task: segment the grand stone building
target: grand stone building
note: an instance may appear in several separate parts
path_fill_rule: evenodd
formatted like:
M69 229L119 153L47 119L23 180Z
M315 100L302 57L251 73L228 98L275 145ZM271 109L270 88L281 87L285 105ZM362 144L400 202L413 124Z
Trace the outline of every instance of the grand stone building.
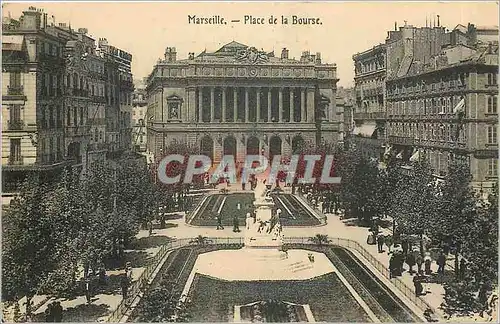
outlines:
M279 154L287 155L303 146L313 146L321 143L334 144L342 140L342 112L336 112L336 64L322 64L320 52L315 55L303 51L300 60L289 58L289 50L283 49L279 57L236 42L232 42L211 53L205 51L198 55L190 52L188 59L177 60L175 47L166 48L164 59L157 63L147 80L148 114L148 150L157 157L168 152L168 147L177 143L183 143L196 148L216 162L224 155L234 155L237 161L244 160L245 155L262 153L269 158Z

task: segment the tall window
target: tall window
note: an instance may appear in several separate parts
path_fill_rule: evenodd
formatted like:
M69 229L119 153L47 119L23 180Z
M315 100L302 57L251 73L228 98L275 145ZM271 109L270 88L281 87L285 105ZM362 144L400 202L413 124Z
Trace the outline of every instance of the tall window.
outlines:
M493 159L489 159L488 164L488 175L491 176L495 177L498 176L498 159L494 158Z
M10 108L10 122L13 123L19 123L21 120L21 106L19 105L11 105Z
M22 158L21 155L21 139L11 139L10 142L10 162L13 163L20 162Z
M10 87L13 88L17 88L21 86L21 73L19 72L11 72L10 75Z
M497 131L496 126L488 126L487 130L488 138L488 144L497 144Z
M495 73L489 73L488 76L488 85L496 85L497 83L497 74Z
M488 100L487 105L487 113L490 114L496 114L497 112L497 96L488 96L487 99Z

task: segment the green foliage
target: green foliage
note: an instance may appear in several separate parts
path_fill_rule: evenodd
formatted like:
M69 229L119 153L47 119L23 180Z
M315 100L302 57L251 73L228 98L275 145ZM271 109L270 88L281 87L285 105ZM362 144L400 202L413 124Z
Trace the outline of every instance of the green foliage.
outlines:
M181 297L180 289L176 284L175 280L167 278L168 279L163 279L157 287L153 289L145 295L138 310L141 315L141 321L150 322L187 322L188 319L186 311L186 303L180 301Z
M329 244L331 241L326 234L317 234L313 237L309 238L309 241L320 246Z
M29 298L38 293L43 293L58 296L71 294L77 286L77 274L79 267L83 266L85 277L92 270L97 270L106 259L115 259L120 258L126 245L137 234L141 221L152 219L156 205L157 190L147 169L132 159L125 159L121 161L95 164L83 175L67 171L63 172L60 180L50 187L36 178L29 178L4 215L2 293L5 300L17 300L25 295Z
M7 230L3 231L2 262L2 297L6 300L16 300L24 296L28 298L26 313L30 316L29 301L57 267L59 253L57 249L61 242L61 235L53 235L57 226L51 214L47 213L48 207L46 203L48 188L37 177L33 176L28 178L22 187L19 195L15 197L3 218Z

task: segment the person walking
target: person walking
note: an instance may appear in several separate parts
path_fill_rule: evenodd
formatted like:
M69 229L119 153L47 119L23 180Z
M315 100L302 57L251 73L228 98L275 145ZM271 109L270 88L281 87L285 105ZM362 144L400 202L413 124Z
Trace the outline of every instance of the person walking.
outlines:
M55 304L51 303L47 306L47 308L44 313L45 317L45 322L50 322L48 323L55 322L54 317L54 310L53 312L54 305Z
M417 272L420 274L422 270L422 265L424 262L424 260L420 252L419 252L417 253L416 254L415 260L417 267Z
M223 230L224 228L222 224L222 218L220 214L217 214L216 218L217 220L217 226L216 230Z
M444 274L444 270L446 262L446 256L442 251L438 257L437 261L438 267L437 273L440 274Z
M122 296L125 301L127 299L129 284L129 279L127 275L125 274L123 274L121 278L121 282Z
M378 253L380 253L384 252L383 249L384 240L385 238L383 234L381 232L377 237Z
M431 268L432 260L429 253L427 252L424 258L424 261L425 275L431 275L432 271Z
M238 217L236 216L234 216L233 219L233 232L240 232L239 225Z
M415 255L412 250L412 252L408 253L406 257L406 263L408 264L409 268L409 272L411 275L414 271L413 270L413 266L414 266L416 262L415 257Z
M415 292L415 296L417 297L421 295L423 291L422 279L419 274L417 274L413 277L413 281Z
M53 315L54 322L62 322L63 314L63 309L61 304L58 300L53 307L53 311L54 317Z

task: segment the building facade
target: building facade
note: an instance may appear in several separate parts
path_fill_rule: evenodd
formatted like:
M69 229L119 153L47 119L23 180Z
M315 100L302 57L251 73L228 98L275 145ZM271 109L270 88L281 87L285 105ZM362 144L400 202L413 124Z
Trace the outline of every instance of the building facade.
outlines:
M31 7L17 20L7 17L3 18L2 60L2 192L3 202L8 202L12 194L16 192L20 182L30 173L35 173L48 180L54 179L66 166L83 170L93 161L106 159L109 155L109 143L106 138L109 130L108 123L118 123L119 115L109 114L112 110L107 94L109 79L106 68L112 62L116 76L119 72L118 67L110 58L105 57L85 28L74 30L65 23L56 24L42 10Z
M498 158L497 127L498 121L497 99L498 87L497 79L498 69L498 43L474 48L460 44L446 48L426 64L411 64L405 76L397 76L387 80L387 128L388 140L398 156L404 161L411 162L422 159L428 160L436 175L446 176L448 165L452 159L459 157L465 158L469 163L475 188L489 189L497 180Z
M357 145L368 156L375 158L380 158L383 152L385 135L385 113L386 109L385 104L386 60L386 48L385 44L380 44L370 49L360 53L355 54L353 58L355 69L355 75L354 79L355 87L355 104L353 114L353 118L355 125L349 138L350 142Z
M247 154L263 154L270 158L276 155L288 155L305 145L312 146L322 143L337 143L342 141L341 127L343 116L336 111L336 65L322 64L320 52L313 56L308 52L303 52L300 60L290 59L288 49L283 49L280 57L236 42L232 42L211 53L203 52L196 57L192 52L186 60L177 60L175 48L167 48L164 59L157 63L147 81L148 115L148 150L156 155L162 155L170 144L183 143L199 148L201 152L216 162L224 155L234 155L237 161L242 161Z
M132 134L132 141L135 151L140 152L146 152L147 132L146 124L147 102L145 89L138 88L134 91L132 101L132 125L133 129Z

